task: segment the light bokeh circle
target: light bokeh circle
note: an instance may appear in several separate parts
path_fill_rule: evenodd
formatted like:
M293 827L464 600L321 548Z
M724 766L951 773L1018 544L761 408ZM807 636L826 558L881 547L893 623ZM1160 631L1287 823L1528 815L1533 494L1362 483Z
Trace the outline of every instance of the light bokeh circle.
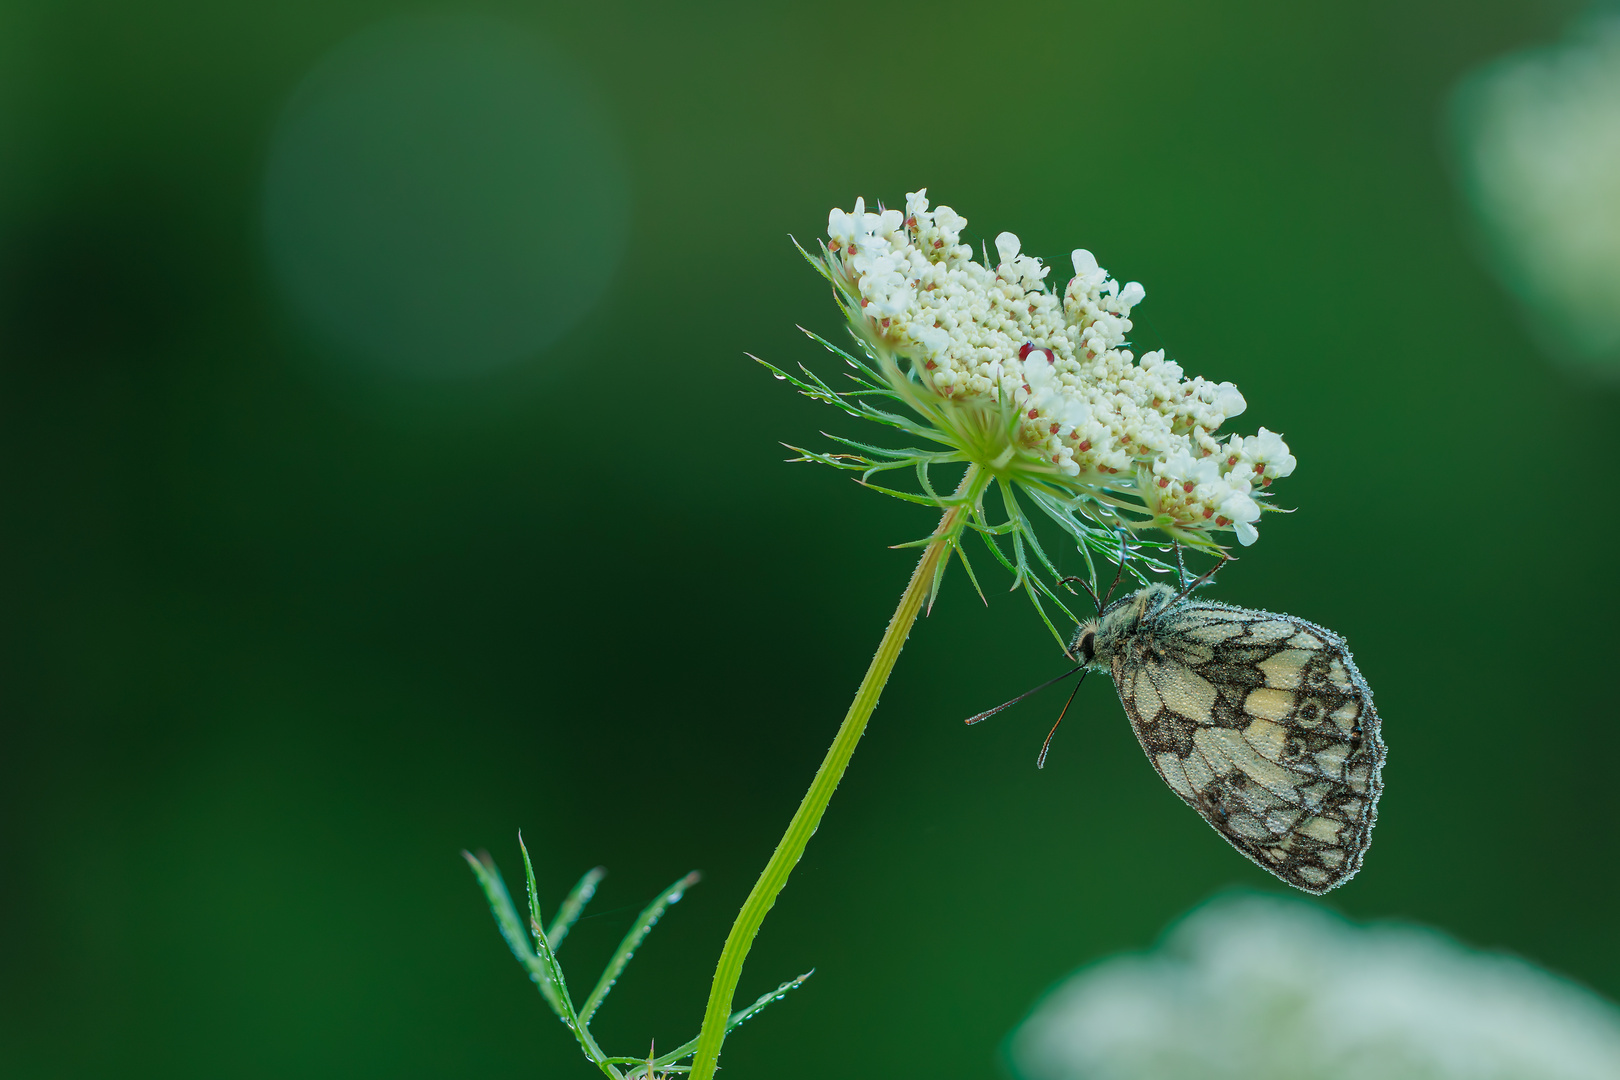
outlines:
M533 357L580 321L601 298L625 246L631 212L626 160L608 112L583 73L567 58L515 25L475 15L420 15L387 20L350 37L325 56L291 93L272 136L263 190L263 224L270 271L301 324L341 351L403 376L442 379L478 375Z

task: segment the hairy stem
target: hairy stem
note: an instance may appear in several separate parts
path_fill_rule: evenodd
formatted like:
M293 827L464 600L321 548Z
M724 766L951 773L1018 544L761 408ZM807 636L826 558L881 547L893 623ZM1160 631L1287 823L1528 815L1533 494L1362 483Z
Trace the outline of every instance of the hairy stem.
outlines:
M780 842L742 907L725 942L714 978L694 1056L691 1080L712 1080L743 964L758 931L814 832L851 758L910 631L938 578L942 558L947 557L987 479L976 466L970 466L913 574L833 742Z

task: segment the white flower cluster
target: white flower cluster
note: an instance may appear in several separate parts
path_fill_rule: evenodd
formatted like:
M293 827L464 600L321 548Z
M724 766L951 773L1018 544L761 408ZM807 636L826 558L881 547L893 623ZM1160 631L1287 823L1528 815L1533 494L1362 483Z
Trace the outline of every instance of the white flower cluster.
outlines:
M1005 231L995 238L997 265L980 264L960 238L967 221L946 205L930 209L925 189L908 195L906 209L869 213L859 198L852 214L835 208L829 215L827 265L847 295L853 320L874 345L909 358L925 388L963 419L963 441L998 426L970 422L969 414L1017 412L1006 445L980 445L989 468L1036 475L1057 487L1097 494L1102 503L1148 514L1134 525L1155 525L1189 540L1207 539L1209 531L1231 529L1245 546L1256 540L1257 490L1292 472L1296 462L1281 437L1262 428L1258 436L1217 438L1219 426L1246 408L1234 385L1190 378L1160 350L1137 358L1125 347L1132 309L1146 296L1141 284L1115 282L1086 249L1072 252L1074 275L1060 295L1046 288L1050 267L1022 252L1019 238Z
M1468 950L1441 934L1417 927L1360 927L1305 902L1247 895L1217 900L1191 915L1152 954L1112 957L1076 975L1046 998L1010 1042L1016 1073L1022 1080L1243 1080L1282 1076L1295 1080L1604 1080L1620 1076L1620 1009L1591 993L1518 959Z

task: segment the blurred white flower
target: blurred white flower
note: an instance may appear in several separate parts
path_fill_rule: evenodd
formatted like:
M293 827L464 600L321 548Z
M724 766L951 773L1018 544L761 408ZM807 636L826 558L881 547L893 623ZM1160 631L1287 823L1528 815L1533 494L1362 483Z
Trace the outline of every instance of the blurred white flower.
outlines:
M1111 958L1079 973L1051 993L1010 1041L1013 1064L1023 1080L1567 1080L1613 1080L1620 1075L1620 1009L1576 985L1515 958L1467 949L1436 931L1410 926L1357 926L1303 901L1236 895L1219 899L1189 915L1152 953Z
M1477 71L1460 84L1453 103L1453 122L1461 179L1503 281L1527 306L1532 334L1558 356L1620 369L1620 17L1608 15L1581 20L1561 44L1512 54Z

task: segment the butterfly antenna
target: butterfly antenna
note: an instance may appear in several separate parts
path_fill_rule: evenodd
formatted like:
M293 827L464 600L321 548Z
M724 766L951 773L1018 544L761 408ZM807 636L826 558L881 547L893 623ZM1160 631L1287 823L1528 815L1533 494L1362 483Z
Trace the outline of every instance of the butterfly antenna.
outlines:
M1171 603L1178 603L1222 568L1232 557L1228 554L1223 554L1221 560L1214 566L1182 591Z
M1173 541L1176 555L1178 572L1177 582L1178 588L1184 587L1187 579L1187 575L1184 560L1182 547L1178 540Z
M1102 606L1094 589L1085 578L1078 576L1070 576L1060 579L1059 584L1066 585L1071 582L1078 582L1092 601L1100 616L1102 610Z
M1078 692L1079 687L1084 681L1084 674L1076 683L1043 745L1037 760L1037 768L1042 770L1054 735L1057 729Z
M1042 690L1082 670L1085 665L1078 665L1070 670L1039 685L1002 704L968 718L963 722L967 725L973 725L989 718Z

